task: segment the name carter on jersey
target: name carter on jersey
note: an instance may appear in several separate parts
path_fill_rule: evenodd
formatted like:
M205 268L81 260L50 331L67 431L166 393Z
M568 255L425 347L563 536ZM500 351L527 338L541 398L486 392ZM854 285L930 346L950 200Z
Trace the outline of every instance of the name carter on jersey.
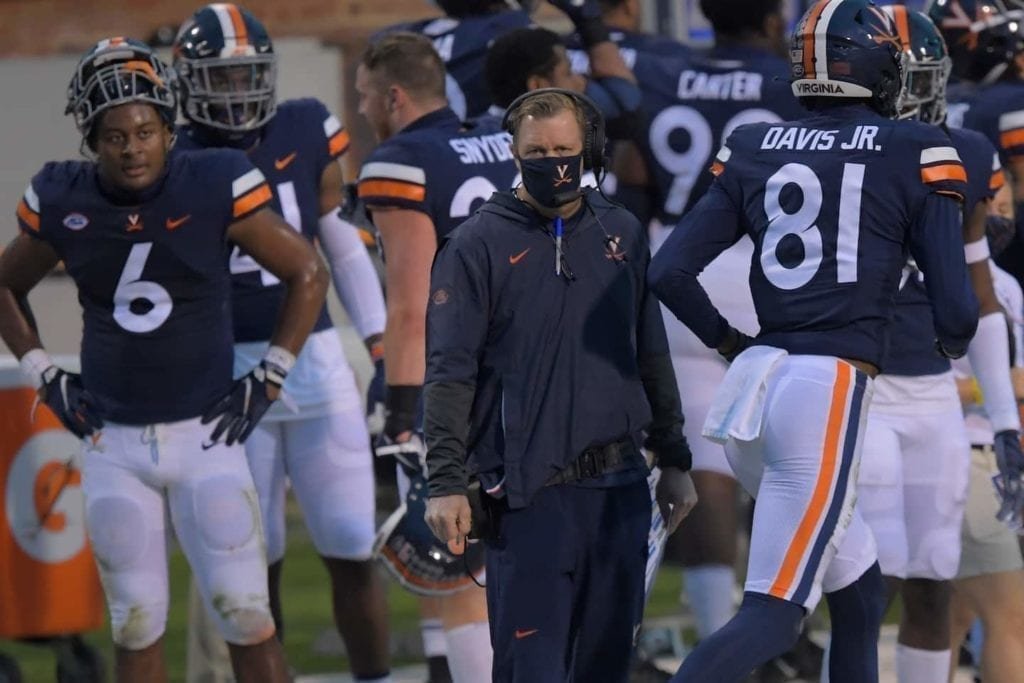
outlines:
M828 130L778 126L769 128L761 142L760 150L769 150L829 151L835 147L836 141L835 137L839 130ZM839 143L839 148L845 150L864 150L880 152L883 148L881 144L876 144L875 139L879 131L878 126L868 125L859 125L854 130L850 139Z
M678 97L683 100L695 99L706 100L761 101L762 95L763 74L745 71L716 74L689 70L684 70L680 75L677 90Z

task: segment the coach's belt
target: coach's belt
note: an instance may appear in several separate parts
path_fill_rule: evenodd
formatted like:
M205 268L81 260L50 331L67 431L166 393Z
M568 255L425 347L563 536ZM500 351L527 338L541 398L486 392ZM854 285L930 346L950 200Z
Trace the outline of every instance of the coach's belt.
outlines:
M638 453L633 440L628 438L600 446L596 446L585 449L582 454L546 481L545 486L551 486L599 477L606 473L619 467Z

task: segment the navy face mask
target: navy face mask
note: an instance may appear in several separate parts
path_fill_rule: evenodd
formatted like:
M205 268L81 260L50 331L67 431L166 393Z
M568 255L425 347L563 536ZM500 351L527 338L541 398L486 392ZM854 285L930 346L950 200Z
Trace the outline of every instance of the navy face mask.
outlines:
M571 156L538 158L534 159L520 159L520 164L523 185L532 197L542 206L553 209L572 202L581 196L580 190L582 161L582 153Z

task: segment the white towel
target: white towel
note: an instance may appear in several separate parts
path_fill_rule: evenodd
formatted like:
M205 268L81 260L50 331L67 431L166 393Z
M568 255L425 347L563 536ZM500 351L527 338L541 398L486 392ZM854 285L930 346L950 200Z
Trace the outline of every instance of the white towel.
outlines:
M771 346L756 345L746 350L733 361L714 397L702 429L702 435L715 442L724 443L731 437L740 441L752 441L760 435L768 380L775 368L787 355L787 351Z

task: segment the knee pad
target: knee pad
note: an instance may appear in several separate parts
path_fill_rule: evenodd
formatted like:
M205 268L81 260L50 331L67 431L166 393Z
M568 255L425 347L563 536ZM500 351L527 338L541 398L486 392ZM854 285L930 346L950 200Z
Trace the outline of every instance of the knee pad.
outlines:
M251 541L255 535L262 535L261 515L256 492L252 485L228 474L220 474L198 484L194 496L194 512L201 539L207 548L214 551L228 551L245 545Z
M275 635L275 625L266 600L256 603L250 600L226 594L215 594L211 603L218 629L224 639L230 644L248 646L260 643Z
M121 496L105 496L89 502L87 510L87 523L91 546L97 562L103 572L116 572L124 570L135 564L145 553L148 540L142 508L134 499Z
M909 559L907 577L937 580L950 580L956 577L959 566L961 545L959 533L953 533L949 530L937 530L926 535L916 544L912 545L911 551L914 555Z
M165 632L168 605L166 601L120 605L110 604L112 640L119 647L129 650L142 650L156 642Z

